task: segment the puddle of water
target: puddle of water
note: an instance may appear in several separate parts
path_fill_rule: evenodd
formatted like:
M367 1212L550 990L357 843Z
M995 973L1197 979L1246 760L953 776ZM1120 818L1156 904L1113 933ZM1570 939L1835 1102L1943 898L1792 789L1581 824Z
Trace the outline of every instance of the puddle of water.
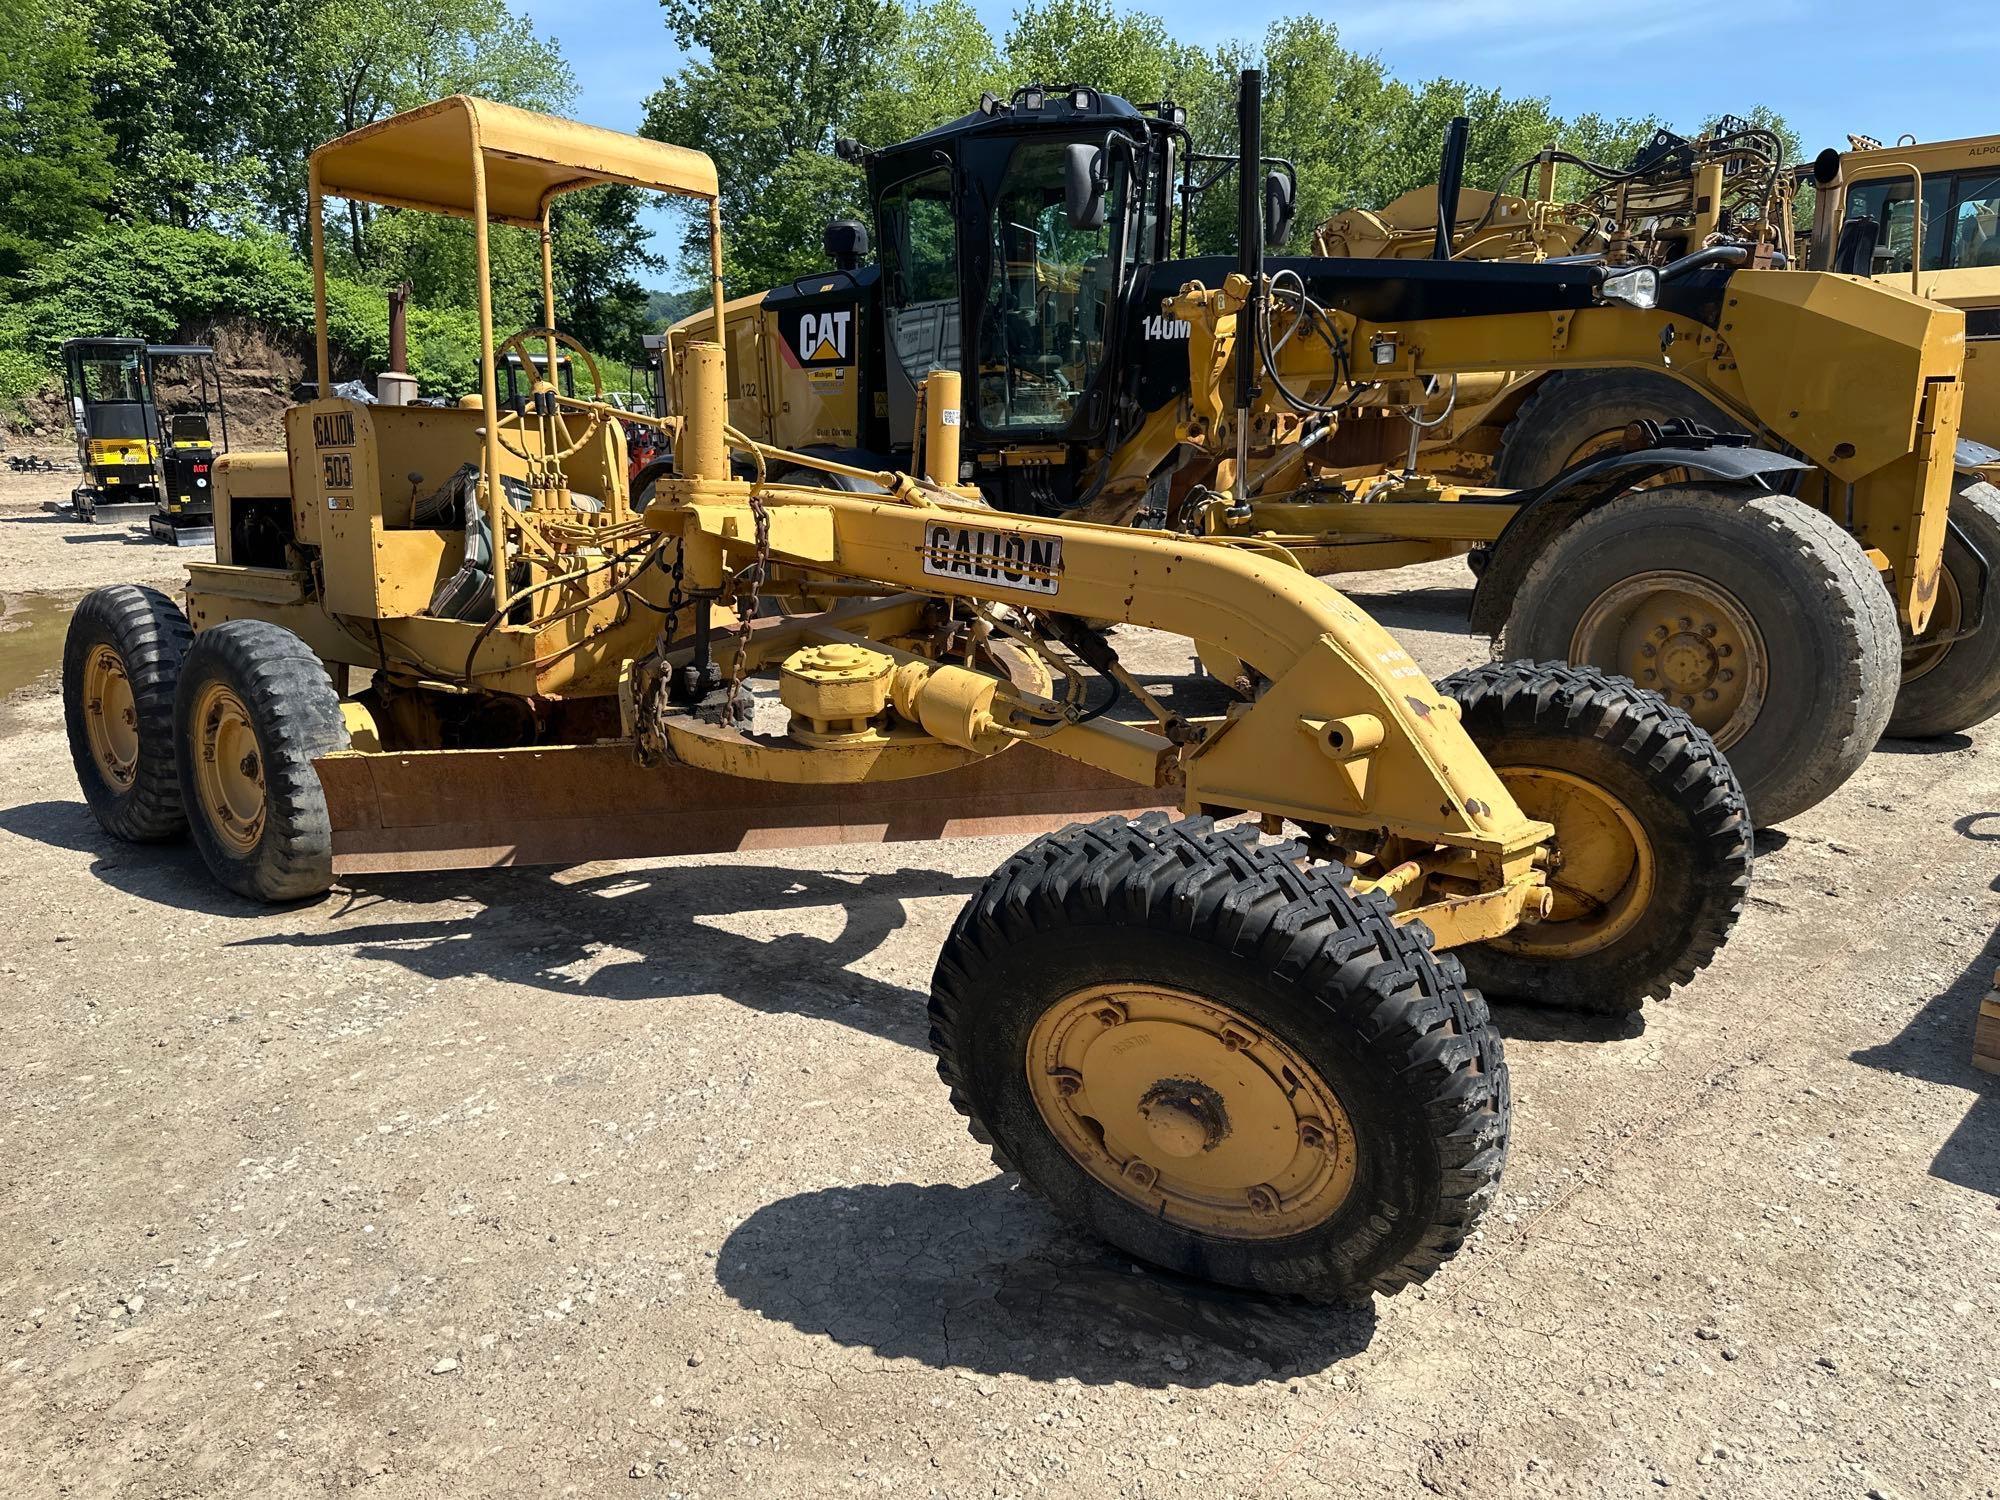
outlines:
M59 671L68 618L79 599L74 595L14 591L0 597L0 699Z

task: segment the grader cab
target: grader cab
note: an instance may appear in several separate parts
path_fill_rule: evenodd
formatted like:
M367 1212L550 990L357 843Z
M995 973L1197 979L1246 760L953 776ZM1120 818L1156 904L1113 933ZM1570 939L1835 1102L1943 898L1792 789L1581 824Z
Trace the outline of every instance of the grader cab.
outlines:
M1067 1214L1142 1259L1241 1286L1334 1297L1421 1281L1456 1250L1494 1193L1507 1145L1509 1098L1500 1041L1468 972L1496 992L1600 1011L1631 1010L1706 965L1741 911L1751 833L1741 787L1705 733L1660 699L1586 668L1495 664L1435 684L1355 605L1262 544L993 511L962 478L963 399L955 370L922 374L922 459L907 473L774 446L732 423L714 169L701 155L460 97L343 136L312 157L312 223L331 194L470 218L480 282L481 397L455 410L311 400L288 414L286 455L232 455L217 484L218 561L191 566L185 608L146 588L100 589L77 608L64 653L65 708L77 776L103 827L138 843L190 833L216 878L254 900L310 899L353 872L987 832L1044 833L1004 863L966 906L939 956L929 1012L941 1074L976 1136ZM546 217L555 195L609 181L674 192L708 211L716 336L675 349L676 417L639 418L600 401L590 352L559 332ZM1160 629L1238 663L1259 685L1208 712L1132 672L1089 620ZM495 339L489 235L506 224L541 233L544 326ZM1549 278L1531 287L1462 287L1541 327L1574 293ZM632 492L619 418L653 424L673 457ZM544 373L518 409L499 400L499 370L537 368ZM831 601L813 613L765 613L779 592ZM546 378L567 356L579 375L574 394ZM1412 295L1392 272L1377 294Z

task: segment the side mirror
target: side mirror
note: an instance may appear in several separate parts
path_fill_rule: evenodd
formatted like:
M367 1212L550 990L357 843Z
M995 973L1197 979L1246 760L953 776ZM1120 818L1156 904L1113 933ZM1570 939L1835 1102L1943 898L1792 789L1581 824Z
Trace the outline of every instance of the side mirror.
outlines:
M1264 239L1267 248L1278 248L1283 246L1289 237L1295 213L1295 182L1288 174L1273 169L1267 176L1264 185Z
M840 271L854 271L870 252L870 237L866 226L857 219L833 219L823 229L823 249L830 263Z
M1065 206L1068 223L1074 230L1095 230L1103 227L1105 220L1104 194L1107 185L1102 167L1104 155L1102 147L1086 142L1077 142L1066 145L1064 164Z

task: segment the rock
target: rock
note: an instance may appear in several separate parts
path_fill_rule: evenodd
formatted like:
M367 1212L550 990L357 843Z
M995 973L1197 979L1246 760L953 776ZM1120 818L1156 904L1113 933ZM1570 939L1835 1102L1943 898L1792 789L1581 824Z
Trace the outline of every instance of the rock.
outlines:
M455 1358L447 1356L436 1361L431 1368L430 1373L437 1375L449 1374L460 1370L460 1362Z
M1838 1365L1833 1356L1823 1354L1816 1359L1816 1365L1829 1371L1837 1371Z
M1712 1325L1704 1325L1694 1329L1694 1335L1698 1340L1707 1341L1715 1341L1721 1339L1720 1331Z
M689 1368L699 1367L703 1363L705 1356L699 1352L689 1355L686 1362Z

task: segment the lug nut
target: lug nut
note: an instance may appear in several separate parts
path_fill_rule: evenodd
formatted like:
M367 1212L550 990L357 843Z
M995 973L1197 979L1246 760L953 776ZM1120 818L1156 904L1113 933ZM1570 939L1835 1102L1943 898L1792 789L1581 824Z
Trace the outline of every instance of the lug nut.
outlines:
M1718 633L1716 625L1712 623L1705 622L1702 627L1702 634L1706 637L1713 638Z
M1656 680L1657 676L1657 672L1651 668L1646 668L1642 674L1644 680L1650 682Z
M1134 1158L1126 1163L1122 1170L1125 1177L1140 1188L1150 1188L1157 1179L1158 1173L1153 1167L1141 1160Z
M1095 1018L1106 1027L1114 1027L1123 1023L1127 1018L1127 1013L1123 1004L1112 1000L1095 1011Z
M1709 701L1714 701L1719 699L1719 693L1717 689L1713 688L1709 688L1704 691L1703 698Z
M1657 649L1652 643L1647 643L1641 646L1641 655L1646 658L1651 658L1657 655Z
M1247 1195L1249 1206L1256 1213L1270 1215L1279 1212L1280 1200L1276 1191L1269 1186L1260 1184L1249 1189Z
M1255 1038L1234 1028L1226 1027L1220 1032L1220 1040L1227 1050L1233 1052L1245 1050L1255 1045Z
M1728 643L1721 643L1716 647L1717 655L1721 657L1729 657L1732 653L1733 649Z
M1300 1145L1307 1150L1321 1150L1327 1147L1327 1135L1323 1126L1317 1120L1307 1119L1299 1121L1298 1132Z
M1734 674L1732 670L1728 669L1723 669L1718 674L1718 680L1722 682L1729 682L1733 680Z
M1051 1073L1057 1092L1064 1098L1072 1097L1081 1091L1082 1085L1081 1075L1072 1069L1054 1069Z
M1695 701L1693 697L1684 695L1681 701L1681 706L1690 709L1695 706Z

